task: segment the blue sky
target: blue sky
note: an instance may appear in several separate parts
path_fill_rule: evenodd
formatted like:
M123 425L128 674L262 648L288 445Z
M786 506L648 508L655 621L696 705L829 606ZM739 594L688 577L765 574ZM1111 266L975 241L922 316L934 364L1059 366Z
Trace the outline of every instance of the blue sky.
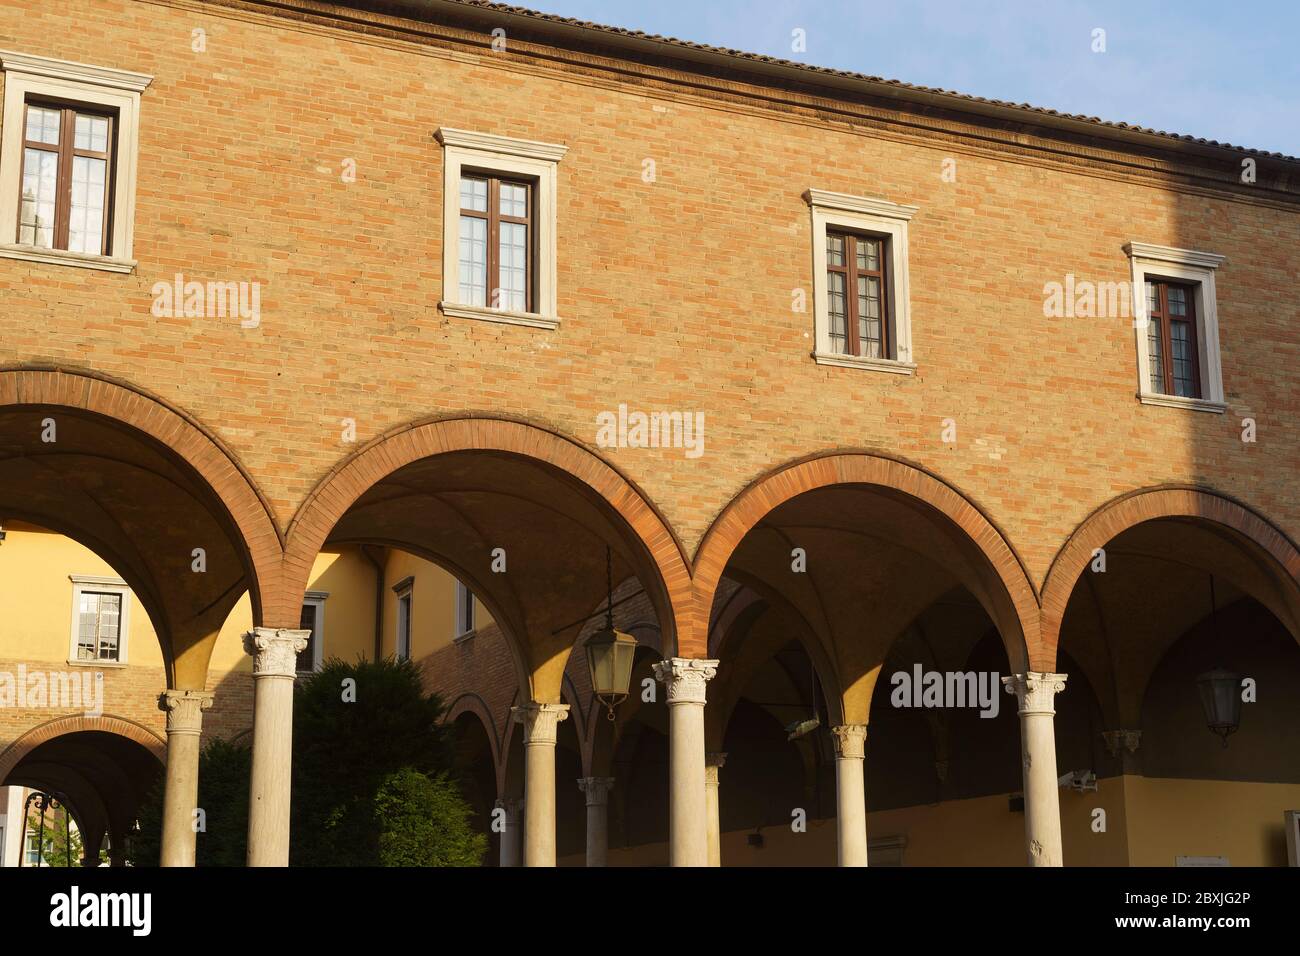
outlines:
M1186 0L1158 3L1147 0L1043 0L1039 2L972 0L629 0L515 0L530 8L602 23L989 97L1020 102L1300 156L1300 0ZM806 53L791 51L791 34L797 28L806 31ZM1093 28L1105 29L1106 52L1092 52Z

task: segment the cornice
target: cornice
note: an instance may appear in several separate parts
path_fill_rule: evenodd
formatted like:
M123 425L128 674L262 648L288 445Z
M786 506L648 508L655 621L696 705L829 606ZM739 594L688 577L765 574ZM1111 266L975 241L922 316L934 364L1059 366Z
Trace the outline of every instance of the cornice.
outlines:
M505 69L586 81L605 88L629 90L629 78L638 92L806 125L1148 186L1175 193L1221 198L1248 205L1291 210L1300 204L1300 164L1289 158L1024 108L1013 108L954 94L925 103L924 89L881 85L881 89L850 91L846 77L806 70L799 83L754 82L754 63L736 56L725 76L691 72L683 66L688 45L657 44L680 55L660 63L611 55L614 35L593 28L575 32L508 9L435 0L395 0L383 6L413 11L406 17L368 9L364 3L345 5L309 0L143 0L158 5L258 21L293 21L297 28L330 36L343 29L354 33L356 41L451 58L482 66L489 57ZM507 51L491 53L491 32L468 25L489 20L517 22L521 30L509 35ZM1249 155L1258 163L1258 179L1252 186L1240 183L1240 161ZM561 46L555 38L585 33L590 42ZM445 11L440 22L413 18L417 11ZM839 95L841 86L855 98Z

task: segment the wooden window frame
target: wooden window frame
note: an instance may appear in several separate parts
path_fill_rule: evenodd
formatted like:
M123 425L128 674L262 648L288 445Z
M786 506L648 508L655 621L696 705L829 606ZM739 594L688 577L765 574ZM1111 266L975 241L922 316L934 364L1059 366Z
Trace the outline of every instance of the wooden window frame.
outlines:
M454 607L455 618L453 638L464 638L476 632L476 614L475 599L472 591L457 579L454 585L456 589ZM469 628L464 626L468 617Z
M303 606L312 606L314 610L314 626L307 650L311 651L311 665L309 669L297 669L298 674L309 674L319 671L323 662L323 647L325 627L325 606L328 592L309 591L304 595Z
M490 309L504 309L499 300L502 289L500 270L500 229L503 222L524 225L527 231L527 248L525 284L525 312L535 312L537 263L535 218L534 213L537 182L515 176L500 175L490 170L462 168L461 180L476 180L487 182L487 212L460 207L458 215L485 220L487 224L487 244L485 301ZM502 184L523 187L525 191L526 216L522 217L507 216L500 212L500 192Z
M838 237L844 240L843 266L836 266L827 261L827 272L844 276L846 307L846 344L847 354L854 357L872 357L863 355L859 326L862 318L858 313L857 278L872 277L878 279L880 292L880 359L895 360L890 327L892 323L890 310L889 283L889 236L857 233L832 227L827 229L827 239ZM878 270L862 269L857 266L857 245L864 241L877 242L880 248Z
M32 246L36 248L51 248L55 251L69 252L73 167L76 156L105 161L104 209L99 252L82 254L111 256L115 161L114 147L118 120L116 112L93 104L52 100L34 96L25 98L22 123L21 164L18 181L17 239L22 242L22 185L26 170L27 149L32 149L55 154L57 163L53 247ZM76 148L75 143L75 125L78 114L108 120L107 150L103 152ZM26 139L27 121L32 108L59 111L59 144L54 145Z
M1161 382L1163 395L1200 400L1203 396L1200 367L1202 359L1196 304L1196 284L1151 276L1146 278L1145 283L1154 286L1157 292L1156 310L1148 312L1148 319L1159 321L1161 349ZM1172 324L1175 320L1188 325L1192 372L1192 396L1179 396L1175 388L1172 347ZM1186 316L1176 318L1171 315L1168 304L1168 292L1171 287L1184 289L1186 298Z

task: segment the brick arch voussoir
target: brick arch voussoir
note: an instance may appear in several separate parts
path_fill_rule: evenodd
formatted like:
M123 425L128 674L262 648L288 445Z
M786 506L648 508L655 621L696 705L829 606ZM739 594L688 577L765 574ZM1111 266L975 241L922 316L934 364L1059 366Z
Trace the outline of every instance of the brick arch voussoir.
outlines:
M126 718L107 714L102 716L72 715L55 718L27 731L9 745L0 755L0 781L4 780L24 758L42 744L70 734L86 732L104 732L128 739L144 747L162 764L166 764L166 743L164 739L149 729Z
M1049 568L1041 594L1042 615L1037 645L1031 647L1031 661L1037 670L1055 669L1063 618L1076 584L1098 548L1103 548L1118 535L1139 524L1163 518L1198 518L1232 529L1257 545L1274 560L1291 585L1289 605L1300 610L1300 548L1268 520L1241 503L1209 489L1192 486L1162 486L1130 492L1104 504L1081 522L1058 552Z
M483 417L458 417L410 423L376 437L336 465L308 495L291 521L286 538L284 570L275 599L268 603L268 620L285 627L296 626L301 600L313 562L337 522L369 488L402 467L422 459L453 452L479 450L513 454L552 466L592 489L622 521L638 541L660 581L644 583L661 587L667 603L665 629L680 637L691 608L691 575L681 543L667 522L639 488L597 454L573 440L541 426L519 420Z
M832 452L782 465L757 479L728 504L703 537L695 558L693 633L705 638L714 596L728 562L746 535L775 508L806 492L839 485L873 485L896 490L931 506L959 529L982 554L999 579L1013 608L1019 634L1005 636L1013 668L1024 662L1020 660L1038 629L1039 608L1038 595L1020 558L996 525L973 503L953 487L926 470L894 458L871 452Z
M155 440L190 467L216 496L240 534L244 551L251 568L250 594L256 616L264 595L279 577L283 544L270 505L228 449L192 416L135 386L87 371L38 367L0 368L0 406L36 405L77 409L113 420Z

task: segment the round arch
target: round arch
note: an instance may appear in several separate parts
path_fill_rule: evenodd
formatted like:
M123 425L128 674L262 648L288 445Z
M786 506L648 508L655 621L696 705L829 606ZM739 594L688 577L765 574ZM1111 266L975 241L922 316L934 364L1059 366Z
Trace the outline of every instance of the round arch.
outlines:
M695 556L695 597L692 620L692 648L696 642L703 653L714 596L729 560L747 534L774 509L804 493L835 486L865 485L891 489L931 507L958 529L985 560L998 581L1003 594L991 597L999 606L987 608L1003 636L1012 667L1023 670L1029 638L1038 628L1038 597L1023 564L1000 530L966 497L930 472L892 457L866 451L851 452L830 452L783 465L758 478L728 504L706 533Z
M294 516L287 532L283 578L277 591L266 606L268 619L282 626L296 626L298 606L314 560L337 523L367 490L403 467L428 458L458 452L486 452L512 456L553 468L589 491L618 519L634 548L637 568L666 627L676 632L680 621L688 620L691 590L689 569L679 540L661 515L633 483L603 459L581 445L546 428L518 420L483 417L439 418L408 424L380 435L346 458L311 491Z
M1132 527L1151 521L1174 518L1196 519L1234 532L1258 547L1288 585L1284 596L1290 615L1291 632L1300 640L1300 550L1285 534L1265 518L1237 501L1202 487L1169 485L1137 490L1107 502L1086 518L1073 532L1051 563L1042 587L1040 629L1030 648L1030 661L1035 670L1053 672L1066 609L1078 579L1093 559L1095 551Z
M27 731L9 745L0 755L0 781L4 780L17 764L39 746L57 738L76 733L89 732L102 732L125 738L139 744L151 753L162 765L166 765L166 743L164 739L149 729L126 718L112 715L92 716L77 715L55 718Z
M0 369L0 415L25 409L53 411L64 409L79 422L78 428L99 436L99 444L59 454L106 456L124 469L144 467L149 475L186 501L206 511L228 539L247 585L255 617L260 615L264 593L279 574L282 554L281 539L269 505L245 470L219 439L190 415L135 386L89 372L30 366ZM134 548L108 548L87 529L76 528L49 507L37 510L14 503L12 514L82 541L109 560L117 562L154 617L165 597L150 586ZM205 596L201 606L186 611L197 622L225 610L239 597L235 593ZM143 465L104 450L114 446L105 436L130 435L143 451ZM197 683L197 663L187 666L185 675L168 674L177 686ZM76 465L64 463L57 476ZM38 467L60 463L41 459ZM174 664L166 647L169 670ZM155 628L163 622L155 616Z

